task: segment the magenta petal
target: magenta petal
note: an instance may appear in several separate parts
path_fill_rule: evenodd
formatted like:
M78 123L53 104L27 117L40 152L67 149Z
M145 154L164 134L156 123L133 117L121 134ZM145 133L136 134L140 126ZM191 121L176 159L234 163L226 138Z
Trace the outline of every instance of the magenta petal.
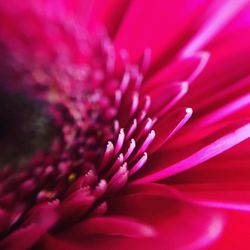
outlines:
M11 220L9 219L11 219L9 213L6 211L0 208L0 233L1 233L5 230L7 229L10 224Z
M224 213L226 217L226 225L225 229L223 233L214 246L212 246L209 249L213 250L232 249L247 250L249 245L250 245L250 237L249 239L250 230L249 226L250 222L250 214L245 212L232 210L225 210Z
M38 225L36 224L32 224L24 228L16 231L12 234L2 241L0 245L1 249L12 250L27 249L29 248L43 236L46 232L46 230L45 230Z
M202 126L207 126L219 121L233 113L247 106L250 106L250 94L246 94L235 100L230 103L228 103L222 107L218 108L214 111L210 113L201 119L197 122L199 127Z
M240 80L230 84L231 85L226 87L228 88L222 88L224 89L220 91L216 91L213 95L201 98L199 98L196 102L195 98L194 100L189 100L193 103L192 107L196 110L197 115L195 121L199 122L204 119L203 123L204 122L206 123L204 118L203 117L210 113L215 112L215 110L219 109L219 110L224 106L228 104L233 106L231 107L234 109L228 109L224 112L226 116L238 111L246 106L247 106L248 101L246 97L245 99L246 93L250 93L250 76L247 76ZM234 104L237 104L238 99L240 106ZM224 116L220 116L218 117L222 117Z
M223 217L215 210L194 205L183 200L181 196L171 188L164 185L156 184L146 184L148 185L131 186L125 190L125 194L113 200L111 204L110 211L112 215L105 218L93 218L72 227L58 234L54 235L55 239L47 236L44 244L48 247L52 245L55 247L65 246L66 249L103 249L108 250L119 249L123 250L128 249L181 249L198 249L209 245L220 235L223 224ZM185 222L185 227L182 226Z
M163 170L158 171L154 173L138 179L133 182L136 183L145 183L163 179L167 177L172 176L189 169L215 156L225 151L243 141L250 137L250 122L241 127L234 130L230 133L224 136L214 140L213 142L207 145L201 149L192 154L186 158L168 167L163 168Z
M81 245L77 245L76 243L70 242L68 240L68 242L62 239L58 239L55 237L49 234L48 234L44 236L42 241L40 242L39 242L38 246L42 248L40 249L53 250L57 249L68 250L79 250L86 249L87 246L82 243Z
M197 52L189 56L181 58L179 58L169 65L166 66L161 69L157 72L148 80L144 83L143 87L143 91L148 91L151 89L155 89L157 85L159 88L163 83L166 84L166 83L186 81L190 83L191 82L200 74L206 65L208 61L209 57L209 53L207 52Z
M34 244L54 226L57 221L58 217L54 205L43 204L35 207L31 210L25 223L24 227L20 228L9 235L0 243L0 248L3 249L13 250L24 249L28 249Z
M167 84L163 84L157 88L151 90L148 94L150 97L152 101L149 111L150 116L159 118L166 114L166 112L170 109L187 93L188 89L188 82L177 82L179 83Z
M166 116L158 121L156 126L154 128L156 132L157 135L155 139L151 145L149 149L149 154L151 154L156 151L169 139L180 129L181 129L190 118L192 114L192 109L188 108L182 108L184 109L179 109Z
M123 17L126 13L126 11L129 5L130 0L123 0L115 2L111 0L104 0L100 2L100 1L96 0L92 0L90 1L88 0L84 2L86 2L90 5L89 12L88 21L88 25L91 29L95 30L96 27L100 26L101 23L105 24L108 32L110 36L114 37L119 28L120 22L122 21ZM80 1L81 3L84 1ZM82 3L81 6L83 5Z
M92 235L104 235L108 236L108 235L133 238L153 237L156 233L153 228L139 221L132 218L127 217L115 216L108 216L106 217L99 217L87 219L86 221L77 224L65 231L63 234L65 234L65 238L75 239L85 237Z
M249 50L250 36L247 32L248 28L239 32L230 34L230 38L214 46L210 50L210 57L209 62L199 77L194 83L192 91L191 90L189 94L188 103L193 106L197 106L200 102L204 102L207 98L211 98L214 94L217 95L225 91L227 92L229 88L238 83L241 79L246 78L249 74L250 53ZM235 96L241 91L240 89L236 92L235 90ZM236 68L235 65L239 65Z
M250 163L249 154L250 150L249 146L250 140L246 140L237 147L233 148L226 152L200 165L199 168L193 168L188 171L167 179L165 182L169 185L174 186L186 196L199 203L208 206L227 209L231 209L245 211L249 211L250 207L250 185L249 181L250 167L249 169Z
M69 195L61 204L59 212L60 212L61 220L65 223L71 222L71 223L76 221L77 220L87 212L95 201L95 197L89 193L89 191L82 188L81 188Z
M204 24L198 33L192 39L186 46L181 53L183 55L189 55L196 51L200 49L210 41L228 22L248 3L248 0L240 0L236 2L233 0L224 1L224 4L221 4L221 7L216 11L213 14Z
M202 246L204 247L218 237L221 231L223 222L221 217L214 211L208 212L207 208L189 204L173 192L163 185L154 184L133 186L127 194L118 198L113 203L111 209L112 213L121 214L127 216L135 216L141 220L153 225L159 233L158 237L150 239L145 239L141 244L142 249L149 244L147 249L153 246L158 249L161 249L162 243L166 249L197 249ZM183 229L183 222L186 225ZM138 243L140 247L140 242Z
M250 185L245 185L249 182L250 167L249 169L250 163L249 155L250 151L250 138L237 146L210 160L201 164L198 168L193 168L188 171L182 173L178 175L171 177L166 180L166 183L173 185L183 186L182 192L184 191L185 185L194 184L192 185L201 184L212 184L220 186L222 190L226 191L235 190L235 191L245 189Z
M119 49L124 48L128 50L132 58L132 61L137 60L140 56L145 48L151 48L153 52L152 57L153 64L157 63L161 60L166 62L165 58L176 53L178 49L187 39L193 32L194 28L194 23L199 25L201 21L200 13L207 10L209 4L205 1L199 1L195 0L191 5L189 1L182 0L170 1L158 1L148 0L143 3L143 12L142 9L141 1L132 1L121 23L119 30L115 39L115 44Z
M249 201L250 192L249 183L241 183L241 189L240 185L236 185L233 183L231 184L220 184L222 185L214 184L207 184L185 185L179 188L186 190L185 191L186 196L193 200L196 204L203 205L208 207L228 209L235 210L250 212L250 199ZM226 188L228 190L223 190Z

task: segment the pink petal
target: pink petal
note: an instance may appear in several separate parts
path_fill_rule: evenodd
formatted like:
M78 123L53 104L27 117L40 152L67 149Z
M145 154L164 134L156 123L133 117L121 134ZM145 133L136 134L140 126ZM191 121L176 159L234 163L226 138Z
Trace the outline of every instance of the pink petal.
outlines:
M243 78L249 75L250 54L249 47L250 40L250 36L247 31L249 28L232 35L224 41L218 44L210 49L210 59L207 65L198 79L192 84L192 89L189 93L188 98L186 98L185 103L189 102L189 105L193 105L197 106L201 102L213 95L217 93L221 93L230 88L232 84L239 82ZM236 95L239 92L235 92Z
M185 55L189 55L196 51L200 49L214 37L232 18L247 4L248 0L240 0L236 2L233 0L228 0L223 3L222 5L220 2L220 8L216 11L213 14L204 24L200 30L185 47L180 54Z
M179 46L181 38L178 42L178 40L181 36L182 40L185 40L189 33L194 22L200 19L199 12L205 9L206 4L202 1L195 1L195 3L191 4L187 1L180 0L176 1L158 1L146 0L143 5L143 9L140 1L132 1L125 16L115 39L115 44L117 48L124 48L128 50L133 60L138 60L144 49L150 47L153 52L153 64L159 58L163 59L163 55L168 56L174 53L178 44ZM169 31L163 32L162 31L169 27Z
M157 72L149 79L145 82L142 89L146 92L149 92L150 89L154 89L157 86L161 86L164 82L164 84L172 82L184 81L191 82L200 74L206 65L208 61L209 57L209 53L207 52L196 52L194 54L184 58L180 58L171 64L164 67Z
M92 206L95 201L95 197L92 195L90 195L88 191L82 188L70 194L67 198L63 200L62 204L60 206L60 214L61 218L60 223L66 223L70 222L70 223L74 222L84 215L89 209Z
M16 231L2 241L0 244L1 249L16 250L23 249L27 249L29 248L41 238L46 232L39 225L35 224L32 224L24 228Z
M122 197L117 198L114 202L111 208L112 213L120 214L127 216L134 216L139 219L153 225L159 233L159 237L150 239L140 244L142 244L139 249L142 249L149 244L147 249L153 246L159 250L163 244L165 248L172 249L197 249L210 243L219 235L222 228L222 223L221 218L212 211L207 211L205 207L197 207L187 203L183 200L178 200L175 193L163 185L154 184L150 184L147 186L133 186L128 193ZM185 224L186 228L183 228L183 224Z
M192 101L192 106L196 111L196 115L195 119L198 124L203 118L205 123L205 118L201 117L212 112L219 109L225 105L229 103L231 103L233 109L228 109L224 111L226 111L226 115L229 115L243 108L247 105L247 98L243 97L247 94L246 93L250 92L250 76L249 76L240 80L230 84L230 86L228 86L222 91L217 91L212 95L202 99L201 100L200 98L198 102ZM237 104L237 100L236 99L240 100L239 105L234 105L234 103ZM194 126L193 123L192 126Z
M236 211L230 210L228 210L224 212L224 213L226 217L226 225L223 233L215 244L208 249L214 250L231 249L247 250L249 245L250 245L250 237L249 239L250 230L249 226L250 222L250 214L245 212Z
M249 211L250 207L250 185L249 181L250 167L250 161L249 157L250 149L249 144L250 140L246 140L237 147L233 148L226 152L200 165L199 168L195 168L176 176L171 177L165 181L168 185L172 185L182 192L188 197L200 204L213 207Z
M156 132L157 135L155 139L151 145L149 151L150 154L156 151L169 139L180 129L181 129L190 118L192 114L192 109L188 108L182 108L184 109L179 109L173 112L169 115L167 115L163 118L159 120L154 128Z
M177 199L176 193L166 186L157 184L149 184L147 185L131 186L125 191L126 195L118 197L112 201L110 212L118 215L109 217L102 217L90 219L52 237L46 236L43 245L48 249L62 248L71 249L103 249L107 250L118 249L124 250L129 249L198 249L209 245L220 235L223 223L222 217L214 210L209 209L190 204L179 198Z
M6 211L0 208L0 233L1 233L8 228L11 222L11 221L10 218L11 220L10 214Z
M1 249L15 250L22 249L26 249L30 248L34 244L54 226L58 218L55 210L55 206L51 204L44 204L36 206L31 210L25 223L26 225L23 227L18 229L9 235L1 241L0 246Z
M132 238L136 238L153 237L156 233L153 228L139 221L132 218L127 217L115 216L108 216L106 217L100 217L92 218L88 219L83 222L77 224L70 228L66 230L63 234L65 234L65 238L71 238L71 240L75 238L89 237L91 235L106 235L126 237Z
M167 84L163 84L160 86L155 88L147 94L151 97L152 103L149 110L149 113L151 117L155 117L159 118L163 115L177 103L187 92L188 88L188 83L186 82L177 82L179 83Z
M80 250L85 249L88 247L83 243L80 245L75 242L72 242L61 239L58 239L50 234L48 234L44 236L42 241L38 243L38 250L40 246L41 249L52 250L58 249L67 250Z
M210 113L198 121L199 128L201 126L207 126L216 122L220 120L241 109L246 106L250 106L250 93L249 93L229 103L222 107L217 109L214 111Z
M89 0L85 2L92 2L90 10L89 9L88 25L91 29L95 30L95 28L99 26L104 24L107 30L109 35L112 37L116 34L119 28L119 26L124 16L125 15L130 3L130 0L119 0L121 1L105 0L102 1L94 0L89 1Z
M218 133L215 138L211 137L210 140L213 139L213 142L206 145L202 148L196 151L189 156L182 160L174 164L167 167L163 167L163 169L147 175L134 181L134 183L143 183L150 182L166 178L187 170L225 151L245 140L250 137L250 123L246 124L233 130L228 134L225 135L218 138ZM223 133L226 130L224 129ZM232 129L233 125L231 128ZM165 163L160 163L163 164Z

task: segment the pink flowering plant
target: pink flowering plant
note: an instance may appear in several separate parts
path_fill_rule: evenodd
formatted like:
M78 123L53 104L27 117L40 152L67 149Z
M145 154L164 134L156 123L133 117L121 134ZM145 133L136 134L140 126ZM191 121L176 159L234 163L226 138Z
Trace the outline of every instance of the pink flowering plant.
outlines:
M0 3L0 150L0 249L190 249L248 249L249 244L250 180L249 174L250 98L250 6L248 1L240 0L215 1L211 0L146 1L132 0L110 1L50 0L2 1Z

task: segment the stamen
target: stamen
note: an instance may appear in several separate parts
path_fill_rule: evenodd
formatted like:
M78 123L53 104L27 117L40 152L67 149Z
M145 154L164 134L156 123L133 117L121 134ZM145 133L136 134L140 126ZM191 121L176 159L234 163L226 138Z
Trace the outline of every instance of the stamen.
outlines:
M111 179L109 183L108 191L109 193L113 193L119 191L127 182L128 178L128 174L127 163L124 163L118 170L116 173Z
M119 153L123 145L125 138L124 129L120 129L120 133L119 133L117 141L115 147L115 154Z
M106 192L108 185L106 181L107 180L101 179L95 188L93 192L93 195L97 198L99 198Z
M120 88L120 89L123 94L125 93L128 87L130 80L130 74L127 72L125 72L121 81Z
M146 152L147 149L153 140L155 136L155 132L156 131L152 130L151 131L146 138L143 143L140 147L136 154L133 158L133 159L137 159L139 156L145 152Z
M131 139L131 141L129 145L128 149L124 157L124 161L126 161L132 153L134 150L136 146L136 143L134 139Z
M131 126L129 128L127 133L126 134L126 140L129 140L135 131L137 127L137 120L135 119L133 119Z
M99 173L107 164L107 163L111 161L112 157L114 154L114 147L113 143L109 141L107 145L106 150L104 154L104 156L101 164L99 168L98 169Z
M114 163L106 173L105 173L103 178L107 178L111 176L121 165L124 161L124 157L122 153L116 158L116 159Z
M129 115L131 119L134 115L138 107L139 103L139 95L136 91L133 95L132 100L131 108L129 114Z
M133 175L135 173L143 167L143 166L146 162L148 158L148 156L146 152L145 152L139 161L133 166L132 167L129 172L129 176Z

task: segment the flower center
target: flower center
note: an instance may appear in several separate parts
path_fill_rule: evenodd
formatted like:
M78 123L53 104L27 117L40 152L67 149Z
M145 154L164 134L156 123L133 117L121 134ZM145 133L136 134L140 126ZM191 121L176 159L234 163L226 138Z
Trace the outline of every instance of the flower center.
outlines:
M53 124L51 118L46 111L45 103L30 98L22 92L14 92L2 87L0 91L0 149L1 153L0 158L0 166L10 163L13 165L17 165L25 163L37 150L47 148L50 143L53 132Z
M146 153L155 136L153 127L157 119L149 118L150 96L139 95L144 71L148 63L145 55L137 65L130 64L122 53L115 56L115 52L107 36L102 36L95 39L86 36L85 40L77 40L77 53L73 54L74 48L70 56L55 48L45 56L38 48L33 55L24 45L24 50L16 51L29 55L29 59L16 53L15 49L11 50L0 63L6 69L1 74L1 79L6 79L11 88L1 90L0 97L3 104L0 108L0 120L3 121L0 128L0 136L3 147L6 151L0 162L16 165L16 169L6 165L0 169L0 209L10 212L11 223L4 235L13 231L28 218L32 210L42 204L57 206L59 217L55 227L61 223L70 224L80 220L85 216L96 216L106 213L109 199L127 184L129 177L141 169L148 157Z

